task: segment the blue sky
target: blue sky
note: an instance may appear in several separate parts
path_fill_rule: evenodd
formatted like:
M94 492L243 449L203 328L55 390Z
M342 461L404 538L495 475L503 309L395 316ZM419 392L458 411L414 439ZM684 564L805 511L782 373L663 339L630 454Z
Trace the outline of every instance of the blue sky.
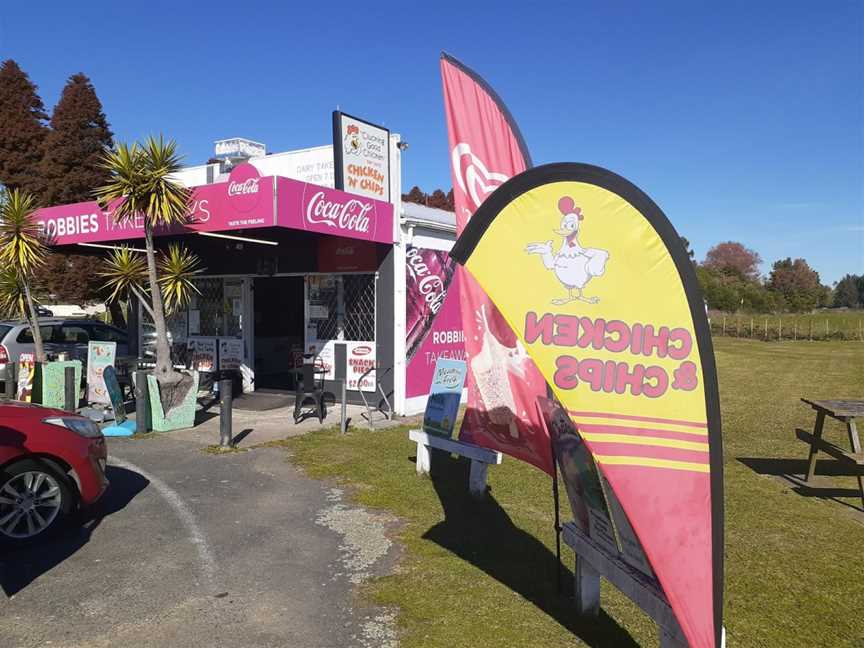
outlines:
M786 256L806 258L829 284L847 272L864 273L864 4L856 0L823 2L588 2L538 3L468 2L256 2L32 3L7 0L0 16L0 59L14 57L33 79L50 110L68 76L81 70L92 78L118 139L133 139L158 131L177 139L190 164L206 161L214 139L239 135L265 142L273 152L328 143L331 112L336 106L399 131L411 146L404 156L403 183L426 189L450 186L438 59L443 48L483 74L509 105L522 130L535 162L578 161L602 165L629 178L655 199L701 259L713 243L735 239L757 250L767 263Z

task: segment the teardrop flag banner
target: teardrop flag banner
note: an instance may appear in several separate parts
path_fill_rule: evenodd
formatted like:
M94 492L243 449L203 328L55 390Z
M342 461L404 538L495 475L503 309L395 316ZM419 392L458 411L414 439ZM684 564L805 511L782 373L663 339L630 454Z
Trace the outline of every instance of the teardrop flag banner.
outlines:
M567 411L628 518L663 589L691 648L713 648L721 646L723 574L723 487L721 425L715 363L706 314L695 273L678 234L657 205L632 183L610 171L586 164L561 163L532 168L505 182L479 207L450 254L469 271L503 315Z
M461 440L501 451L531 464L552 475L553 467L549 439L536 411L535 398L546 395L546 385L542 376L501 317L494 305L472 279L459 268L460 295L466 354L469 358L468 403L459 434ZM496 188L511 177L533 166L528 149L516 123L503 101L480 75L450 55L442 54L440 62L448 136L457 228L457 233L461 233L477 209Z

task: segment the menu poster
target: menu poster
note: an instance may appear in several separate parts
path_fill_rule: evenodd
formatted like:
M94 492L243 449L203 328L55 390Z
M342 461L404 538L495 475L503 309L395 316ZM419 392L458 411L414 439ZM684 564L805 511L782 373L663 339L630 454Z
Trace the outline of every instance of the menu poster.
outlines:
M243 363L244 349L243 339L219 339L219 370L235 370L240 368Z
M216 361L217 347L215 339L210 339L190 338L188 341L188 346L191 358L191 368L200 372L211 372L216 370Z
M555 402L547 398L537 398L537 407L551 439L555 456L567 494L575 522L583 532L614 556L620 554L612 521L601 481L601 477L591 454L567 413Z
M441 436L448 437L452 435L455 425L467 371L467 366L465 361L439 358L436 363L424 417L423 428L425 432Z
M113 367L116 356L116 342L89 341L87 357L87 402L95 404L109 404L110 400L103 374L107 367Z

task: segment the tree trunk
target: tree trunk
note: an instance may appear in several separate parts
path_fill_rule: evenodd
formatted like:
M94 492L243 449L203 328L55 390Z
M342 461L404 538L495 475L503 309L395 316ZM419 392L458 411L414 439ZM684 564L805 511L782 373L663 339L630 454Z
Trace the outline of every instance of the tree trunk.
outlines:
M118 301L113 301L108 305L111 318L111 323L115 326L125 329L127 325L122 306Z
M178 382L182 377L173 370L167 335L167 330L160 287L158 283L152 225L145 221L145 242L149 281L151 292L152 314L156 337L156 358L155 375L158 383L169 384Z
M47 359L42 338L35 306L27 280L22 278L22 282L27 302L29 317L34 343L35 361L39 363L45 363Z

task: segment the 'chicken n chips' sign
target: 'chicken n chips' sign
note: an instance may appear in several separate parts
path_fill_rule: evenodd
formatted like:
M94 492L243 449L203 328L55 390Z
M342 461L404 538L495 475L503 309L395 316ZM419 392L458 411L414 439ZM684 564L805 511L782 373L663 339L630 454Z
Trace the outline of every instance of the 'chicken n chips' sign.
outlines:
M710 334L694 271L677 233L652 200L625 179L597 167L566 163L535 167L512 178L489 196L472 218L450 254L472 274L508 322L568 412L629 520L692 648L718 647L722 617L722 461L718 391Z

